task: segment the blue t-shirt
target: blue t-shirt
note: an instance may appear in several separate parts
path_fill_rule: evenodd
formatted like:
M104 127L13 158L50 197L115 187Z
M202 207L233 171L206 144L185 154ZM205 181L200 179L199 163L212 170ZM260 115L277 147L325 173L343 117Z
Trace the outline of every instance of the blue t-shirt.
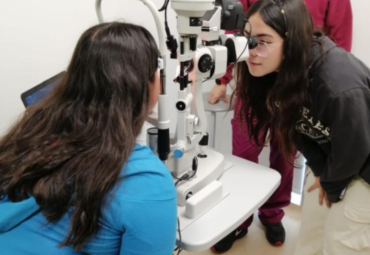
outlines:
M145 146L136 145L135 148L121 172L122 181L118 183L107 196L107 204L103 206L102 213L103 217L99 221L100 228L96 236L91 238L84 246L82 252L75 252L72 247L57 247L67 235L70 225L70 213L65 214L57 223L49 223L40 211L34 197L14 204L6 198L0 202L0 255L20 255L25 254L30 255L51 254L55 255L84 254L94 254L109 255L113 254L136 255L171 255L175 246L177 219L176 191L169 171L161 161Z

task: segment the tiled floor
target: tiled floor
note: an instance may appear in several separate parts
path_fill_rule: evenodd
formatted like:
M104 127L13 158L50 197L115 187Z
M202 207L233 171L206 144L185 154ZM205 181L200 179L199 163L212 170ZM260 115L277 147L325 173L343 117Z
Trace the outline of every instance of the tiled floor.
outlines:
M256 216L254 222L250 228L248 233L246 237L235 242L233 248L228 252L223 255L293 255L294 250L296 241L298 237L301 215L301 208L295 205L291 205L285 209L286 215L283 220L283 223L287 232L286 241L284 245L280 247L274 247L269 244L266 239L264 229ZM203 255L213 255L212 251L206 251L199 253L192 253L184 251L180 255L190 255L194 254Z

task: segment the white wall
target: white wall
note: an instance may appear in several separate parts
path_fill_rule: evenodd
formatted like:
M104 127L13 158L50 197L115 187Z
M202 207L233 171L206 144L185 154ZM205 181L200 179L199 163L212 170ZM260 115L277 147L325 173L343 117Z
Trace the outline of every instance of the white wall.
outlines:
M353 12L354 21L353 26L354 27L353 32L353 42L352 53L364 62L368 66L370 67L370 25L370 0L351 0Z
M63 70L67 67L77 40L84 30L98 23L95 11L95 0L12 0L10 1L0 1L0 136L4 134L8 127L22 112L24 108L20 98L21 93L49 78ZM103 13L107 20L123 20L144 26L152 32L153 36L157 39L157 33L153 18L147 7L138 1L128 0L103 0ZM175 72L175 62L171 60L173 65L169 64L168 75L169 93L175 93L177 88L169 83ZM174 12L170 9L169 18L171 31L176 32L176 20ZM164 0L152 0L160 9ZM171 116L176 117L174 108ZM172 96L173 104L175 99Z

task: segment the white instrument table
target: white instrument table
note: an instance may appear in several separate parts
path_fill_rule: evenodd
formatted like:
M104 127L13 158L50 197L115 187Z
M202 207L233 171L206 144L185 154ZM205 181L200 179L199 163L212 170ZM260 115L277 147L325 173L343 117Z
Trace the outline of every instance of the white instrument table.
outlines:
M219 180L230 193L227 197L222 200L207 212L186 228L181 233L181 248L188 251L195 252L203 251L208 249L240 225L257 210L262 206L279 186L281 177L278 172L271 169L240 158L232 155L226 155L225 159L234 165L223 174ZM179 241L179 235L176 240Z

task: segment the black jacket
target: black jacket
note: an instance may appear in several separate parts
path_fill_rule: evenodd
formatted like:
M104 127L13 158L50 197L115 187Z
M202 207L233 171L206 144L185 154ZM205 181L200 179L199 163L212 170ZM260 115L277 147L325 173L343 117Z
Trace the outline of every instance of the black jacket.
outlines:
M302 111L302 119L297 122L296 128L300 133L296 145L305 157L315 176L320 176L321 184L331 202L338 202L341 193L354 178L358 175L370 184L370 70L359 60L351 54L338 47L329 39L324 37L321 45L317 44L313 45L313 63L310 70L308 93L311 101Z

